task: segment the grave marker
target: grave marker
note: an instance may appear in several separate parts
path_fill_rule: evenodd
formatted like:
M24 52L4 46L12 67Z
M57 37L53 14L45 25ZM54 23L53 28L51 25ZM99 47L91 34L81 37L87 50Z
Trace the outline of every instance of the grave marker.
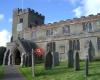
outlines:
M69 50L68 55L68 66L69 68L74 67L74 61L73 54L73 50Z
M46 54L45 61L45 69L52 69L53 61L53 57L51 51L50 51Z
M80 70L80 66L79 61L80 63L79 57L79 53L77 52L76 51L74 63L74 67L75 71Z

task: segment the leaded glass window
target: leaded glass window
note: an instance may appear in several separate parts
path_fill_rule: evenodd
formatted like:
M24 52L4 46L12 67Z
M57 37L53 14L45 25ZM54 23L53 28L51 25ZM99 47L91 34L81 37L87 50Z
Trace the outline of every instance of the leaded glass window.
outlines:
M70 33L70 27L71 26L67 25L63 27L63 34Z
M81 24L83 25L83 31L87 31L88 32L92 31L92 23L90 22L85 22Z
M53 29L48 29L46 33L47 36L53 35Z

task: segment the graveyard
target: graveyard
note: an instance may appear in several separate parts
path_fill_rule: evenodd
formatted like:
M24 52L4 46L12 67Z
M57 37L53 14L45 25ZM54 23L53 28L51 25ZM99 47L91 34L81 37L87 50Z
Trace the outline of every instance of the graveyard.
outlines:
M68 68L68 66L67 62L62 62L58 65L60 66L57 66L51 69L47 70L44 69L44 64L39 64L35 65L35 76L33 79L32 74L31 67L25 68L21 68L19 69L21 73L25 76L27 80L86 80L85 75L85 62L84 61L80 61L80 70L76 71L75 70L74 68ZM94 61L90 63L89 64L88 68L89 66L89 72L87 73L89 73L87 77L87 80L100 80L100 61Z
M0 56L0 80L100 80L100 8L99 10L100 4L100 0L1 0L0 3Z
M10 42L7 43L7 47L5 48L1 48L0 64L4 65L4 70L3 67L0 67L0 74L1 78L3 76L3 72L7 72L4 75L7 80L14 80L7 77L5 76L10 75L11 78L16 78L17 75L17 80L25 80L24 77L28 80L100 80L100 67L100 34L98 30L98 26L100 26L100 13L96 15L82 16L79 18L68 19L64 21L62 20L58 22L50 23L45 24L45 16L38 12L33 9L29 8L24 9L22 8L18 8L13 10L12 33L11 37ZM99 59L99 61L95 61L95 59ZM19 73L18 69L19 70L21 71Z

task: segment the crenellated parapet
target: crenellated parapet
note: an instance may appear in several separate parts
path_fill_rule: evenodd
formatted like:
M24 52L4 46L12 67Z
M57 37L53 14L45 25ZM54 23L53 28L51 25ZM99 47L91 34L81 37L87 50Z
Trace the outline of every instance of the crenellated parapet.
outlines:
M79 18L76 17L72 19L63 20L56 22L46 24L49 26L52 26L62 24L67 24L72 25L70 24L74 25L72 24L78 24L84 22L92 21L100 19L100 13L98 13L95 15L91 14L87 16L82 16Z
M86 22L86 23L89 22L97 22L95 21L100 20L100 13L95 14L97 15L90 14L92 15L84 16L79 17L81 18L76 18L64 20L62 20L58 22L56 22L45 24L38 26L37 27L32 29L31 31L36 31L40 29L43 30L41 29L46 30L54 28L56 28L54 29L64 27L64 25L69 25L73 26L76 25L74 26L79 25L82 27L82 24ZM75 29L75 27L72 28ZM29 31L30 33L30 30Z
M45 18L45 16L44 16L40 13L39 13L36 11L30 8L24 9L18 8L13 10L13 14L17 16L18 15L24 14L27 13L31 13L38 16L39 17Z

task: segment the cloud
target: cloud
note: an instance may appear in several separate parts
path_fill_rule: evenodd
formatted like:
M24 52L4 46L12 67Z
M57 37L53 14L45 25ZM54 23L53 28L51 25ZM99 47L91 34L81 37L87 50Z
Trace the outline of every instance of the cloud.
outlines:
M68 0L73 4L74 4L79 0Z
M86 16L90 14L96 14L100 12L100 0L81 0L80 4L81 2L80 6L76 7L73 11L77 17L77 14L79 14L81 15L79 16L85 15ZM81 13L82 14L80 14L80 13Z
M10 17L8 21L11 23L12 23L13 19L12 21L12 17L11 19Z
M86 12L85 15L94 14L99 13L100 11L100 0L84 0L83 2L84 12Z
M69 2L74 5L79 1L81 0L63 0L61 1L65 1Z
M4 14L0 14L0 21L4 19Z
M78 7L72 11L75 13L76 17L80 17L82 14L81 10L83 9L79 6L80 7Z
M1 30L0 33L0 46L6 46L6 43L10 41L11 35L12 34L8 31L4 29L5 30Z

